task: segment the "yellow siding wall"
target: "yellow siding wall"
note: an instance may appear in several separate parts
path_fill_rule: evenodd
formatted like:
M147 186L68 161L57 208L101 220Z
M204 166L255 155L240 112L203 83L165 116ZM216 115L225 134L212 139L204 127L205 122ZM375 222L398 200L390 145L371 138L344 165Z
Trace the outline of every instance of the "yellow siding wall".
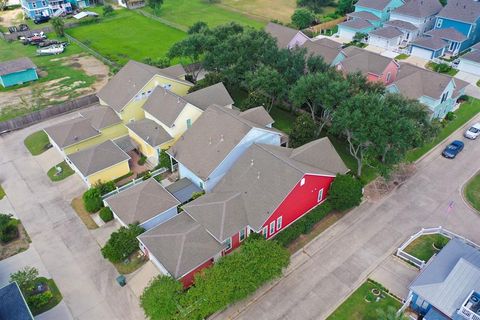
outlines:
M156 157L157 153L157 151L136 134L131 130L127 130L129 131L129 136L138 144L139 150L141 153L147 157Z
M87 178L90 184L95 184L99 181L105 182L110 181L127 174L130 172L130 168L128 163L128 159L116 165L96 173L89 176Z
M156 75L138 92L148 92L149 90L153 90L155 86L167 85L171 85L171 91L181 96L186 95L190 86L172 79ZM138 100L132 99L119 114L124 123L128 123L132 120L136 121L145 118L145 114L142 107L145 103L147 99L146 95L144 99Z
M68 147L63 150L66 155L97 145L104 142L108 140L115 139L125 135L129 132L123 123L120 123L115 125L105 128L101 130L101 135L81 142L77 144Z

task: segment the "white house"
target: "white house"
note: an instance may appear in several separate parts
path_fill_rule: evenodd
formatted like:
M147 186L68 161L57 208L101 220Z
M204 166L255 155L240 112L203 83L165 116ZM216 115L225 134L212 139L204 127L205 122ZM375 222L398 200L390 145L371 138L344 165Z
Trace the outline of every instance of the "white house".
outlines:
M403 33L395 27L390 26L386 26L381 28L374 30L369 33L368 41L369 45L373 45L375 46L384 48L388 50L392 50L398 47L402 41Z
M458 66L458 70L466 72L480 76L480 43L471 47L471 51L466 54L462 55L459 59L460 61Z
M412 24L417 27L420 33L421 34L433 28L436 14L440 12L443 7L438 0L410 0L400 7L392 11L390 17L390 21L394 20L398 20L407 22Z

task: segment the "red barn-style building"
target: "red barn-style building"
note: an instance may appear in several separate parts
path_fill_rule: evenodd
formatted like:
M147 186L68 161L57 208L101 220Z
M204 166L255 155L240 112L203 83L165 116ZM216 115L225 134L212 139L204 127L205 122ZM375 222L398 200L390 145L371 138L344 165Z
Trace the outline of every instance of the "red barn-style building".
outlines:
M239 159L211 192L183 206L183 212L165 223L139 236L142 250L165 273L181 280L187 286L192 283L194 273L208 266L221 256L229 253L240 245L250 232L261 233L268 239L273 237L326 199L332 182L338 173L346 173L348 170L328 138L322 138L295 149L262 144L253 144ZM189 228L173 231L171 225L178 226L188 224ZM181 242L185 245L173 250L171 244ZM172 242L172 232L179 238ZM182 219L183 223L175 222ZM173 270L172 264L178 269ZM188 252L191 256L185 256Z

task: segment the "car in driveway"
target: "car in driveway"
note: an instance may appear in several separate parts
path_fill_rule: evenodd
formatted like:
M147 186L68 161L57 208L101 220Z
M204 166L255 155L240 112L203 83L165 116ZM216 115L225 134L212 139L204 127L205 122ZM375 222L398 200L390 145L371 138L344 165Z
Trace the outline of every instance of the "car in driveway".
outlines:
M50 17L48 16L38 16L37 18L36 16L33 22L36 24L40 24L48 22L50 19Z
M479 135L480 137L480 123L476 123L470 127L464 134L465 137L469 139L475 140Z
M442 155L446 158L453 159L462 151L464 147L464 143L462 141L456 140L451 143L443 150Z

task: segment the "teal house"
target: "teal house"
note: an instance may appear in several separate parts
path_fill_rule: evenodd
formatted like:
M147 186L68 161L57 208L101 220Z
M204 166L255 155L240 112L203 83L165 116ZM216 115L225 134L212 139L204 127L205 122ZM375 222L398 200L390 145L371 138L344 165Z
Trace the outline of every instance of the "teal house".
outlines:
M31 60L27 58L22 58L3 62L0 62L0 83L4 88L25 83L28 82L33 81L38 79L37 68L35 64Z

